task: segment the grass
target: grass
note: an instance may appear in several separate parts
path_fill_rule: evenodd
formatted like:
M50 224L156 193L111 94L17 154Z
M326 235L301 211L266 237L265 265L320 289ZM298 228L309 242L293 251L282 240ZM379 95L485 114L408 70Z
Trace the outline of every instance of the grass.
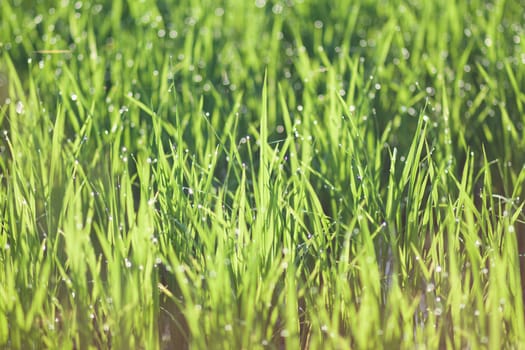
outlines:
M1 232L0 244L0 347L8 349L34 348L195 349L298 348L325 349L376 348L521 348L525 346L522 276L524 251L525 112L525 14L520 0L454 2L339 0L328 3L312 1L59 1L1 1L0 7L0 122L3 128L0 163Z

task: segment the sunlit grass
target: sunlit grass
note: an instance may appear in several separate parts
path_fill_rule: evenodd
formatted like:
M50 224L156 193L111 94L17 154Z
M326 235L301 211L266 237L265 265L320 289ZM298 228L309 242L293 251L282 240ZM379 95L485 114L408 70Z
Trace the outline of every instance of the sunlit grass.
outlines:
M61 348L169 349L324 348L520 348L525 346L520 253L525 252L523 221L525 65L525 12L520 1L402 1L388 2L339 0L328 3L312 1L58 1L0 1L0 155L0 265L0 348Z

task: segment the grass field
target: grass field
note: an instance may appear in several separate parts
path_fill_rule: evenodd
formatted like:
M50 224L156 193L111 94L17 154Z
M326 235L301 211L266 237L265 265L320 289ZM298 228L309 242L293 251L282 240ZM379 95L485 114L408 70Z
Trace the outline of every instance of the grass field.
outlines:
M525 179L525 5L522 0L464 1L281 0L73 1L1 0L0 5L0 335L1 349L360 349L525 348L525 319L522 282L525 247L524 183Z

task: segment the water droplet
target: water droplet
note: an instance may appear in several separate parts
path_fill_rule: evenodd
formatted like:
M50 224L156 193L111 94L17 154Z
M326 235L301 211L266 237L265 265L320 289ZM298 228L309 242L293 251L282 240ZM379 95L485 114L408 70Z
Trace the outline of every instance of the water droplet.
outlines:
M283 10L283 8L282 4L279 3L275 4L272 8L272 12L275 14L281 14Z
M22 102L21 101L17 101L16 105L15 106L15 110L17 114L23 114L24 112L24 106Z
M266 4L266 0L256 0L255 2L255 6L258 8L263 8Z

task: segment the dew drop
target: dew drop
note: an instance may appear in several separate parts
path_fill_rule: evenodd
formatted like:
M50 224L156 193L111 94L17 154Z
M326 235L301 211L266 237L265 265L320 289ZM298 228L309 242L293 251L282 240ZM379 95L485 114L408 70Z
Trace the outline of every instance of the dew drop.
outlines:
M18 101L15 106L15 110L17 114L23 114L24 112L24 106L22 102L20 101Z

